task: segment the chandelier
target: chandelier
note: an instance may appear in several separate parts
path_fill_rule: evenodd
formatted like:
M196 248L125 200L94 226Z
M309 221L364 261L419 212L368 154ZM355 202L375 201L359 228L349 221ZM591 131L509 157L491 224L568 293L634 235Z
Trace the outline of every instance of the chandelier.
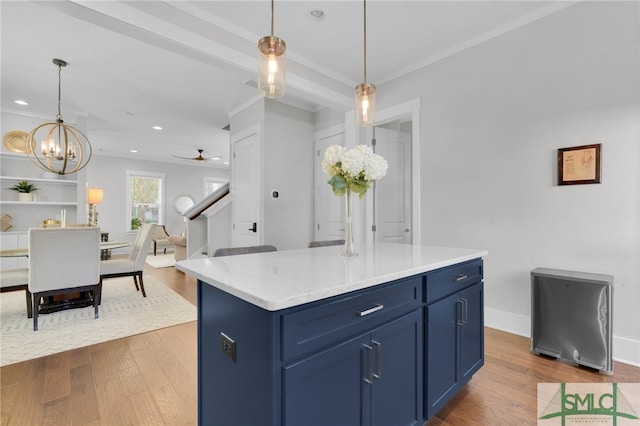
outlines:
M77 172L87 165L91 157L92 149L88 138L79 130L69 125L64 124L61 113L61 69L68 64L62 59L53 59L53 63L58 66L58 112L55 122L48 122L34 128L28 135L26 143L26 149L29 159L38 167L48 172L64 175ZM40 146L37 145L40 140Z
M358 84L355 88L355 124L360 127L373 126L375 119L375 97L376 89L375 85L367 83L367 59L366 6L366 0L364 0L364 83Z
M270 98L275 98L282 97L285 93L286 59L284 55L286 48L286 43L281 39L274 36L274 0L271 0L271 35L261 38L258 43L259 56L258 61L258 91L264 96Z

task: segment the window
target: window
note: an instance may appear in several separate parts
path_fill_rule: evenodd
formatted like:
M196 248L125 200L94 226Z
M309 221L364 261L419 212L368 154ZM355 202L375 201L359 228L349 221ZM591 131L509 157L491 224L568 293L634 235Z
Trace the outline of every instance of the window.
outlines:
M164 186L165 174L140 171L127 171L127 226L129 231L134 231L139 229L143 223L149 223L160 224L164 223Z
M227 183L228 183L228 180L218 178L204 177L204 197L206 197L213 192L221 187Z

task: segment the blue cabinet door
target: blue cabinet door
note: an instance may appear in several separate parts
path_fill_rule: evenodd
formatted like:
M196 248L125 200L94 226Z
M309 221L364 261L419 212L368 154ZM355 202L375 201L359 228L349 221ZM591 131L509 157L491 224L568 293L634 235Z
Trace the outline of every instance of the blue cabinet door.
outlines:
M368 364L362 360L367 356L370 337L367 333L312 356L294 364L284 367L284 377L283 396L284 402L283 425L290 426L342 426L364 425L363 410L361 399L365 391L369 396L370 388L362 381L366 373L362 366Z
M422 311L419 310L400 318L376 330L371 333L371 344L373 355L372 365L373 377L371 388L371 425L376 426L386 426L390 425L405 426L422 424L422 366L423 362L422 351Z
M463 323L460 327L460 363L462 384L468 382L472 376L484 363L484 330L483 307L483 283L479 283L459 293L460 298L463 302L464 315L463 316Z
M426 357L426 405L427 419L429 419L439 411L458 390L460 381L458 364L459 354L459 342L458 324L461 306L459 299L459 294L456 293L426 307L426 345L425 349Z

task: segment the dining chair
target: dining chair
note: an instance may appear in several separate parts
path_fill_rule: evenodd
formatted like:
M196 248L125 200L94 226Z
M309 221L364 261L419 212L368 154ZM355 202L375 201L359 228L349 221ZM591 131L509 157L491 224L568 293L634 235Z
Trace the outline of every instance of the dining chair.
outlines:
M344 239L340 239L336 240L331 240L313 241L309 243L308 247L311 248L323 247L328 246L342 245L346 242L345 241Z
M61 294L71 293L81 291L93 291L94 318L98 319L98 305L101 282L100 275L100 229L96 227L87 228L31 228L28 232L28 288L32 295L33 329L38 331L38 306L41 298Z
M28 268L20 268L14 269L0 270L0 293L25 290L25 294L27 314L28 318L32 318L32 296L28 286Z
M146 257L149 251L154 231L157 225L145 223L140 229L129 256L125 259L111 259L100 262L100 272L101 280L118 277L132 276L137 291L141 291L143 296L146 297L143 280L143 271ZM101 297L100 293L99 302Z
M272 245L259 245L255 246L240 247L226 248L221 248L216 250L213 257L218 257L225 256L247 254L268 252L277 251L276 247Z

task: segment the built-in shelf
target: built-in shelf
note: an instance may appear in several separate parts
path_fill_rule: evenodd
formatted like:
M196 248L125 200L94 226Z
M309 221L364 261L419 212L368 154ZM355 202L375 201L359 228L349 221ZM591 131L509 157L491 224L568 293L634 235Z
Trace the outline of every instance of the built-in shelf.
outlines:
M30 201L32 202L26 201L0 201L0 205L18 205L22 206L37 205L44 206L42 205L57 206L77 206L77 202L50 202Z
M36 182L43 183L66 184L73 184L73 185L77 184L77 180L60 179L44 178L26 177L4 176L0 176L0 180L15 181L21 181Z

